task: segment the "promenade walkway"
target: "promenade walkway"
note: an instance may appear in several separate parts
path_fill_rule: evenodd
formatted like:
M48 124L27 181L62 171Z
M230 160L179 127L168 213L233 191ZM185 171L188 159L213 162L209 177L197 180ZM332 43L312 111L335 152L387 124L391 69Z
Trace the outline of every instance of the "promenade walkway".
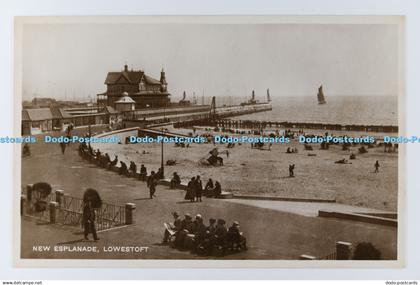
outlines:
M279 201L263 201L259 200L239 199L232 199L228 202L263 208L292 213L304 216L311 217L318 217L318 211L322 210L343 212L360 213L392 213L385 211L379 210L336 203L314 202L301 202Z
M202 258L192 254L160 245L163 231L163 223L172 220L171 211L195 214L200 213L207 223L209 217L223 218L230 224L233 220L238 220L249 244L249 250L225 257L235 259L296 259L302 254L321 256L329 253L334 249L336 241L341 240L356 243L360 241L369 241L379 248L386 259L395 259L397 255L397 228L349 221L314 217L309 209L303 211L295 209L304 209L307 204L290 204L286 207L277 208L268 201L261 201L257 204L251 201L204 199L202 203L191 203L183 200L184 190L171 190L167 187L159 185L157 189L157 198L150 200L148 196L148 190L145 183L131 178L122 177L115 173L100 168L81 159L77 153L77 145L71 145L62 156L59 144L38 143L31 146L32 155L22 159L22 185L43 181L51 183L54 189L62 189L67 193L80 198L86 188L91 187L99 191L104 201L116 204L136 203L135 225L110 230L98 233L101 239L98 243L82 241L81 228L46 224L27 218L22 218L22 239L21 256L25 258L144 258ZM99 248L110 246L138 246L149 247L148 253L107 253L103 251L96 253L84 253L36 252L32 250L34 245L64 245L95 245Z

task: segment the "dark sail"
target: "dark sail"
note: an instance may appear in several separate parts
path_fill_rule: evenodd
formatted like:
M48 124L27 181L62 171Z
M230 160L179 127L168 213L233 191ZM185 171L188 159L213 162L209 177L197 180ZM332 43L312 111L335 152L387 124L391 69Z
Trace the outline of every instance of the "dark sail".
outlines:
M252 105L257 104L257 100L255 98L255 92L253 89L252 92L251 99L245 102L243 102L239 105L243 106L248 105Z
M271 99L269 89L267 89L267 102L271 102Z
M322 87L322 84L318 89L318 93L317 95L318 99L318 103L320 104L324 104L326 103Z

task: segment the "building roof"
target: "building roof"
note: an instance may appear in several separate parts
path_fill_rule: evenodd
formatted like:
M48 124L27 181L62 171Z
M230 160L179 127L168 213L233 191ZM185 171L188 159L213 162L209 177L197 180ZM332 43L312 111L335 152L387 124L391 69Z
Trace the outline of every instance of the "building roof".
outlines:
M122 78L126 81L131 84L139 84L143 76L146 83L146 84L155 85L161 84L162 83L158 80L147 75L145 75L143 71L133 71L123 70L125 71L115 72L108 72L107 76L105 80L105 84L114 84L116 83Z
M161 82L158 80L146 75L144 75L145 80L147 84L154 85L161 85Z
M127 92L123 92L123 93L119 100L116 101L115 104L130 104L137 103L130 97L129 97Z
M110 106L105 106L104 110L102 110L106 113L111 114L118 114L119 112L115 110L115 109Z
M105 83L106 84L114 84L122 77L127 81L132 84L138 84L140 81L142 74L142 72L140 71L123 71L119 72L109 72L106 78Z
M65 119L73 117L67 111L62 108L53 108L49 109L51 110L54 119Z
M64 119L73 117L64 110L65 109L59 108L37 108L33 109L26 109L22 110L22 121L39 121L57 119Z
M29 121L31 120L29 116L28 112L25 111L28 109L23 109L22 112L22 121Z
M22 110L22 120L25 121L37 121L50 120L54 119L54 117L50 109L51 108L39 108L37 109L26 109Z

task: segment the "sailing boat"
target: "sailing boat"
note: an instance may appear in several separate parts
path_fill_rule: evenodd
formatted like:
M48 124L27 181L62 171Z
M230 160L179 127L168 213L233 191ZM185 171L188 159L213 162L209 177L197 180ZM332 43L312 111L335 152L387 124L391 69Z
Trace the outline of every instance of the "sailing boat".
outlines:
M318 100L318 104L326 104L325 98L324 96L323 89L322 85L318 88L318 92L317 96Z
M252 105L258 104L256 99L255 98L255 92L253 89L252 92L251 99L245 102L240 103L241 106Z
M267 89L267 102L271 102L271 99L269 89Z

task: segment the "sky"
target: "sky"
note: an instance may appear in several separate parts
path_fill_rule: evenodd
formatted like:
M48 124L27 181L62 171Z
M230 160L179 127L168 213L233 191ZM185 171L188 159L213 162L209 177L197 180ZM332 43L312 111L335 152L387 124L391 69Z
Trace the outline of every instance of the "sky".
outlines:
M126 63L130 69L144 70L146 74L159 79L162 67L166 72L169 92L175 100L181 98L184 89L189 97L195 92L199 96L249 96L254 89L257 97L264 96L268 87L272 97L316 95L318 86L323 84L325 96L360 95L396 95L398 91L398 25L386 24L219 24L85 23L66 24L54 23L50 24L25 24L23 30L22 53L23 67L22 76L23 100L30 100L34 97L51 97L59 99L85 100L105 91L104 81L108 71L121 71Z

